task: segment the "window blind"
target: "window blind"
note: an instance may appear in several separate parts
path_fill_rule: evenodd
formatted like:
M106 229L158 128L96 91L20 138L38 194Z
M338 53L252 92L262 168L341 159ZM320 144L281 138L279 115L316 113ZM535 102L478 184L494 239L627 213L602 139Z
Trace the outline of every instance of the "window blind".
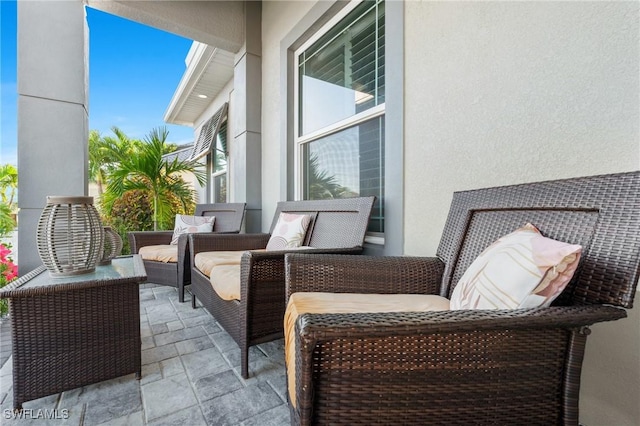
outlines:
M198 138L194 144L189 160L192 161L197 160L206 155L209 154L213 146L222 123L226 117L228 104L226 102L201 128Z

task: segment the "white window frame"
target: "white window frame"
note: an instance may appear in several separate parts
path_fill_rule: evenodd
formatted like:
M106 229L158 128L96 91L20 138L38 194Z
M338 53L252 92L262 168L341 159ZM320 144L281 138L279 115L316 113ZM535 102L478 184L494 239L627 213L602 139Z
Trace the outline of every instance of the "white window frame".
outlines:
M314 34L297 49L294 52L294 106L293 111L294 133L294 190L295 200L302 200L304 191L303 184L303 151L304 145L327 136L358 125L362 123L384 115L386 110L385 103L380 104L360 113L304 135L300 136L299 107L300 103L299 80L300 76L299 69L299 58L301 54L326 33L336 25L352 11L361 4L364 0L353 0L348 5L343 8ZM376 233L377 239L381 239L381 234Z

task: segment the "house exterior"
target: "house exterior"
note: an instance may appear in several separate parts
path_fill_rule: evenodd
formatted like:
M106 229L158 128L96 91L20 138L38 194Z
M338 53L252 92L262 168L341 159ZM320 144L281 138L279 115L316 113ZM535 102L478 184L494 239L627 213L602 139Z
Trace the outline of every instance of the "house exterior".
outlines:
M225 141L211 140L211 146L223 152L224 168L209 154L210 185L202 190L201 200L215 201L224 187L226 200L247 202L246 232L268 230L277 201L340 194L378 195L380 202L366 242L370 253L427 256L435 253L454 191L551 179L636 170L640 168L640 106L639 3L633 2L480 2L376 1L150 2L89 0L87 5L197 40L187 59L185 75L165 114L166 121L193 126L196 141L207 123L224 107ZM21 230L33 227L42 208L44 197L54 193L85 194L88 97L86 24L81 0L19 3L19 147ZM582 424L636 424L640 418L640 310L636 308L622 321L594 326L586 348L579 417ZM36 267L35 236L20 232L21 267Z

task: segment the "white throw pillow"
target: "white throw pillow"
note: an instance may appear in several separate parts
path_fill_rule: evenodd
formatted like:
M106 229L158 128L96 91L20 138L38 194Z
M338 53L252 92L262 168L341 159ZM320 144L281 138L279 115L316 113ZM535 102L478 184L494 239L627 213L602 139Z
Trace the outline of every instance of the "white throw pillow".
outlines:
M303 243L309 225L311 220L311 216L302 214L292 214L283 212L280 215L266 247L267 250L281 250L300 247Z
M558 241L542 236L534 226L528 223L523 227L497 240L482 252L464 273L451 295L451 309L510 309L548 306L562 291L570 281L578 265L582 247Z
M177 214L175 220L174 233L170 244L174 245L178 243L178 239L180 235L187 233L212 232L215 219L215 216L192 216Z

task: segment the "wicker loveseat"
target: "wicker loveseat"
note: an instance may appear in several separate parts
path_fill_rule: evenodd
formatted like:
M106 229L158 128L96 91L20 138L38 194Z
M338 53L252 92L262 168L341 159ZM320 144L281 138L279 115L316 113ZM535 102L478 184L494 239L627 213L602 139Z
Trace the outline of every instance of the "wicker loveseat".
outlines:
M232 337L241 349L241 375L248 379L248 353L251 346L283 337L283 317L285 306L284 271L284 257L286 250L264 251L281 213L307 214L312 217L303 244L310 247L305 252L355 254L362 253L364 238L375 197L357 197L344 199L297 201L279 202L277 207L269 233L254 234L222 235L190 234L193 305L195 309L197 299ZM209 278L196 267L196 257L200 252L241 251L240 272L240 300L226 300L219 296L213 288Z
M466 310L431 312L348 314L301 314L295 322L295 375L286 379L295 383L295 401L289 401L293 424L578 424L578 403L583 355L590 324L624 318L632 306L640 272L640 171L468 191L455 193L436 258L384 257L290 254L286 255L287 299L297 292L433 294L450 297L456 283L473 260L493 241L530 221L547 237L583 246L582 258L572 280L551 307L508 310Z
M179 236L177 247L177 262L166 262L151 260L143 260L147 272L148 282L170 286L178 288L179 302L184 302L184 287L190 284L190 271L188 241L187 234ZM211 204L196 204L195 216L215 216L213 228L213 233L239 233L241 228L245 210L245 203L215 203ZM141 248L147 246L170 245L173 235L173 231L142 231L128 233L128 237L132 254L138 254Z

